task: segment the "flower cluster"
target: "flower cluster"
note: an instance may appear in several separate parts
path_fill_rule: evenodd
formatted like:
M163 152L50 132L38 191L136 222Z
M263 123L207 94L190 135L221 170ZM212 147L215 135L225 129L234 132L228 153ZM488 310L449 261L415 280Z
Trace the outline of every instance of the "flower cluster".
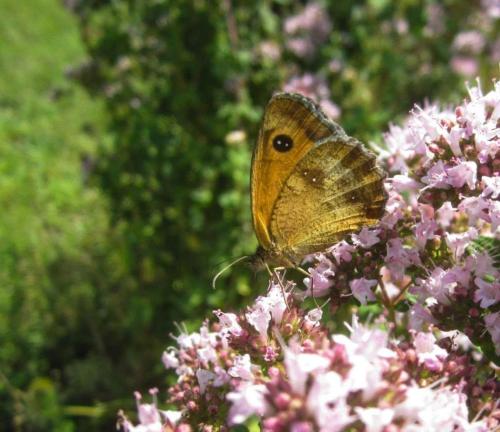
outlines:
M333 119L336 119L340 117L341 111L339 107L330 99L330 91L325 79L311 73L307 73L303 75L293 77L284 85L283 90L286 92L299 93L312 99L318 103L327 116Z
M500 289L497 256L500 219L500 128L500 84L484 95L478 86L469 89L469 99L452 111L434 107L416 108L402 127L390 126L380 158L390 175L385 184L388 194L386 213L376 227L366 227L320 254L309 257L310 266L304 289L276 272L266 293L240 314L214 310L215 320L205 322L197 333L181 332L161 357L166 368L176 371L177 383L168 390L170 410L159 410L156 398L153 404L141 403L137 393L139 424L135 426L121 413L120 426L131 432L166 431L227 430L233 425L258 421L263 431L372 431L376 432L449 430L460 431L485 431L500 427L500 413L496 403L500 398L500 385L489 362L500 354ZM346 333L322 319L324 309L340 313L351 312L373 302L371 325L362 324L355 313ZM328 296L324 306L308 309L306 297L318 298Z
M260 298L241 315L215 311L218 322L203 325L198 333L182 333L176 337L177 345L164 351L163 362L166 368L175 370L178 381L169 391L169 402L178 409L165 411L158 409L156 399L153 404L142 404L140 395L136 393L140 424L135 426L121 414L120 423L124 429L133 432L210 430L224 430L233 425L258 417L264 431L340 431L349 426L350 430L445 430L484 431L498 423L491 414L499 391L492 376L479 378L480 364L450 345L447 338L437 341L432 332L412 332L405 341L391 341L383 319L369 327L360 324L355 315L349 328L349 335L338 333L330 336L325 326L321 324L322 308L305 311L292 284L282 287L282 283L271 284L268 295ZM478 421L470 421L470 412L481 412L485 415Z
M466 25L469 29L456 34L451 47L453 55L450 64L453 70L458 74L470 77L477 76L480 70L480 61L481 57L489 57L493 64L500 62L500 43L494 35L498 19L500 15L500 8L497 1L483 0L480 6L475 13L471 14Z
M365 228L316 257L316 264L304 282L310 287L308 293L315 296L330 295L335 306L352 296L362 304L380 299L388 309L393 309L403 300L411 303L410 313L402 317L417 331L425 324L434 324L445 330L459 329L487 352L500 353L500 316L497 308L500 298L499 270L496 264L500 218L500 130L498 126L500 115L500 83L492 91L483 95L479 87L469 88L470 99L452 111L439 111L436 107L416 108L404 126L392 126L385 137L386 149L380 149L382 161L391 175L385 185L389 195L385 214L377 227Z
M286 45L289 50L299 57L304 58L309 58L313 56L317 49L329 36L331 32L332 25L327 13L319 3L311 2L301 11L297 14L286 19L284 23L284 31L287 36Z

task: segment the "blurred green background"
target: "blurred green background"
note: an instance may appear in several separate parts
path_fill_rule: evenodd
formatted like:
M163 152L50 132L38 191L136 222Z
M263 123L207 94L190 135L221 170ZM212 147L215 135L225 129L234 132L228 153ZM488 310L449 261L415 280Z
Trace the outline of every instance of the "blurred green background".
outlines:
M494 0L355 0L306 2L287 0L189 0L0 0L0 431L112 431L118 408L132 410L132 392L167 383L159 357L178 321L195 327L216 308L236 309L265 288L265 278L258 279L242 264L227 272L213 291L210 280L225 261L253 252L255 245L249 212L248 175L252 148L265 102L275 90L299 91L315 99L353 135L365 140L379 142L389 123L402 119L417 101L459 102L465 95L463 81L480 76L486 87L497 73L500 54L498 27L499 9Z

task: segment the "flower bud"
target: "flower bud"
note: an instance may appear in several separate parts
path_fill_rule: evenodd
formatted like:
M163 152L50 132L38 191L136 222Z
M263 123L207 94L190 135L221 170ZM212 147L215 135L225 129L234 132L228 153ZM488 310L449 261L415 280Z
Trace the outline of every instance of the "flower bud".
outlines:
M274 400L275 405L278 409L283 410L287 409L289 405L291 400L291 396L288 393L282 392L278 394Z

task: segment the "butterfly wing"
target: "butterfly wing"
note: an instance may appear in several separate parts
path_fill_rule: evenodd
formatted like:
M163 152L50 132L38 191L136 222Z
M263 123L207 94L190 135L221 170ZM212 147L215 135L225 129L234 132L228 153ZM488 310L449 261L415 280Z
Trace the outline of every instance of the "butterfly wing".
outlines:
M364 149L359 141L345 135L328 138L312 149L297 163L295 168L286 181L278 197L272 215L270 234L274 240L276 249L298 259L305 255L323 250L340 240L348 233L377 223L383 214L386 198L383 186L384 173L376 164L375 155Z
M262 125L253 155L251 173L251 193L253 222L255 231L260 244L265 249L270 249L272 244L270 229L271 217L274 206L285 183L295 169L298 162L320 141L330 136L344 133L340 127L326 118L316 105L310 100L298 94L284 93L278 93L272 97L266 108ZM274 144L276 139L283 136L291 138L291 146L277 150Z

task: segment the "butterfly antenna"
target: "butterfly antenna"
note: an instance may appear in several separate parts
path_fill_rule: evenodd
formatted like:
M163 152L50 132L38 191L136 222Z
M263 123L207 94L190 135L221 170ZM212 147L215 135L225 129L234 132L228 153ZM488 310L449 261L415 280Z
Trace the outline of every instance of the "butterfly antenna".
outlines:
M249 258L249 256L243 256L238 258L226 266L217 273L214 277L212 281L212 286L214 290L216 287L216 282L219 277L227 270L234 265L244 260Z

